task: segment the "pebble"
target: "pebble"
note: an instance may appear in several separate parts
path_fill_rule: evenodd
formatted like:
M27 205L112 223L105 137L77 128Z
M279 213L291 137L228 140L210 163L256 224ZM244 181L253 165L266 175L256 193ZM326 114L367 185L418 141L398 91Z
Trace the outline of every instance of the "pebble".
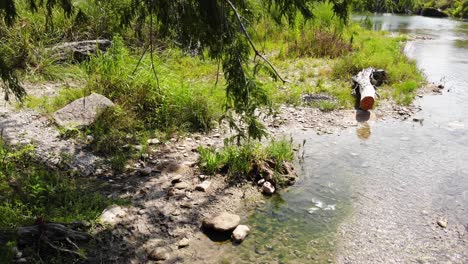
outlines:
M185 182L179 182L175 184L174 187L174 188L179 189L184 189L188 188L188 184Z
M440 227L445 228L447 227L448 223L446 219L439 219L437 222L437 223Z
M173 178L172 176L171 183L171 184L175 184L181 182L182 176L179 174L175 175Z
M178 248L184 248L189 246L189 239L185 238L183 238L183 239L179 241L178 246Z
M148 139L147 142L149 145L155 145L160 143L160 141L156 138L151 138L153 139Z
M135 150L140 151L143 149L143 146L140 145L136 145L134 146Z
M262 191L264 194L271 195L275 192L275 188L271 183L267 181L268 182L264 182L262 187Z
M238 243L243 241L248 236L250 232L250 228L248 226L244 225L238 225L234 230L231 237L234 240L232 241L238 242Z
M160 261L165 260L168 258L168 253L166 249L162 248L155 248L149 255L149 259L156 261Z
M147 176L151 175L152 171L153 170L149 167L146 167L139 170L141 176Z
M261 186L265 183L265 179L261 179L256 183L260 186Z
M198 184L195 188L195 190L205 192L207 191L211 184L211 182L209 181L203 181L202 183Z

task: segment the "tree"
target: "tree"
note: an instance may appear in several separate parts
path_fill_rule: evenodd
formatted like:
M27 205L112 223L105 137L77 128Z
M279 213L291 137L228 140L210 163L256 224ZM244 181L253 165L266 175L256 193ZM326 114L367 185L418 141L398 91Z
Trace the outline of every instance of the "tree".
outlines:
M255 3L265 5L270 13L277 14L276 21L287 21L291 24L299 11L307 19L312 17L312 4L321 0L173 0L169 1L159 0L129 0L121 15L122 25L128 26L137 21L149 23L150 29L149 47L152 57L154 37L177 41L184 48L192 49L196 47L199 51L208 51L209 56L219 62L222 67L226 81L226 117L232 128L238 132L237 137L238 142L243 139L259 139L266 134L265 129L257 117L257 109L270 106L270 102L260 83L256 77L259 72L267 72L276 80L286 82L266 57L261 54L254 44L248 33L249 21L255 17L253 9ZM52 14L51 10L56 6L60 6L68 14L73 12L72 0L29 0L30 8L34 11L41 7L46 8L48 16ZM1 5L2 15L7 24L11 24L17 15L14 0L3 0ZM11 70L6 66L0 68L2 75L2 80L7 83L7 90L18 91L18 83ZM336 14L346 21L351 0L331 0ZM254 64L251 60L252 50L254 55ZM20 96L24 93L14 93Z

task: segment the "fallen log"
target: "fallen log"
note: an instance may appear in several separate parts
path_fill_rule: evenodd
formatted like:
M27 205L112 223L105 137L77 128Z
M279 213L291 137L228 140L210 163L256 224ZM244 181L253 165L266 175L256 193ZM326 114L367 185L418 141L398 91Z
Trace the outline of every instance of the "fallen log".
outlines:
M385 71L383 70L379 70L372 68L368 68L361 71L356 75L352 77L352 79L354 84L353 88L354 88L353 92L356 96L360 96L360 101L359 105L362 110L368 110L372 109L375 101L375 97L378 96L376 92L376 86L380 86L383 82L386 76Z
M18 230L19 244L21 245L25 244L29 244L42 238L46 237L50 240L63 242L69 239L76 241L87 241L91 239L91 235L87 233L73 230L61 224L55 223L42 223L44 224L37 225L20 227Z

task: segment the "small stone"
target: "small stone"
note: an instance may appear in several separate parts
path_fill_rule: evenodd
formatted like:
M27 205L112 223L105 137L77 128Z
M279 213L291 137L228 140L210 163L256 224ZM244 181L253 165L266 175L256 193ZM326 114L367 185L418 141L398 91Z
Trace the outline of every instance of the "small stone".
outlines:
M181 182L182 176L178 174L179 175L175 175L173 178L172 176L171 183L174 184Z
M100 217L100 222L104 224L115 225L122 218L127 214L126 210L120 206L114 205L110 206L104 210Z
M153 170L149 167L146 167L141 169L140 168L139 172L141 176L147 176L151 175L152 171Z
M221 134L219 133L217 133L212 136L215 138L220 138L221 136Z
M186 189L188 188L188 184L185 182L179 182L175 184L174 187L175 188L180 190L182 189Z
M223 212L213 217L204 219L202 223L203 228L212 229L223 232L234 230L239 224L240 222L240 217L237 215L232 214L227 212Z
M149 145L155 145L160 143L160 141L156 138L151 138L153 139L148 139L147 142Z
M207 176L202 174L198 176L200 180L204 180L206 177Z
M135 150L140 151L143 149L143 146L139 145L135 145L134 148Z
M189 239L185 238L183 238L183 239L179 241L178 246L178 248L184 248L189 246Z
M438 225L443 228L446 228L448 224L448 221L445 219L439 219L437 222Z
M145 160L149 158L149 154L145 153L141 155L141 158Z
M92 135L88 135L86 136L87 142L93 142L94 141L94 137Z
M262 186L264 184L266 180L265 179L261 179L256 183L260 186Z
M170 188L167 193L167 197L171 197L176 195L177 194L177 190L174 188Z
M250 228L248 226L244 225L238 225L234 230L231 237L235 242L241 242L247 237L250 232Z
M146 210L144 209L140 209L138 212L139 215L142 215L146 213Z
M275 188L270 182L266 181L267 182L264 182L262 187L262 191L264 194L271 195L275 192Z
M149 255L149 259L153 260L154 261L159 261L166 260L168 257L168 253L166 249L162 248L155 248Z
M211 183L210 181L203 181L202 183L198 184L195 188L195 190L199 191L206 192L209 187L210 187Z

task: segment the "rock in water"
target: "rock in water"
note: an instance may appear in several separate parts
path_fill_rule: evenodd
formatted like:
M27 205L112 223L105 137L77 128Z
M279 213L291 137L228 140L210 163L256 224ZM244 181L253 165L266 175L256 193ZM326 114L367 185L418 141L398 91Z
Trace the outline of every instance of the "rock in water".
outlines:
M204 228L211 229L222 232L225 232L233 230L239 225L240 221L240 216L236 215L230 213L224 212L214 217L204 219L202 225Z
M108 108L114 106L113 102L104 96L94 93L90 95L76 100L59 110L55 112L53 116L55 121L59 126L67 128L81 128L85 127L94 123L103 111Z
M250 228L248 226L244 225L238 225L233 232L231 238L236 242L241 242L247 237L250 232Z
M264 194L271 195L275 192L275 188L270 182L266 181L267 182L264 182L262 187L262 191Z

